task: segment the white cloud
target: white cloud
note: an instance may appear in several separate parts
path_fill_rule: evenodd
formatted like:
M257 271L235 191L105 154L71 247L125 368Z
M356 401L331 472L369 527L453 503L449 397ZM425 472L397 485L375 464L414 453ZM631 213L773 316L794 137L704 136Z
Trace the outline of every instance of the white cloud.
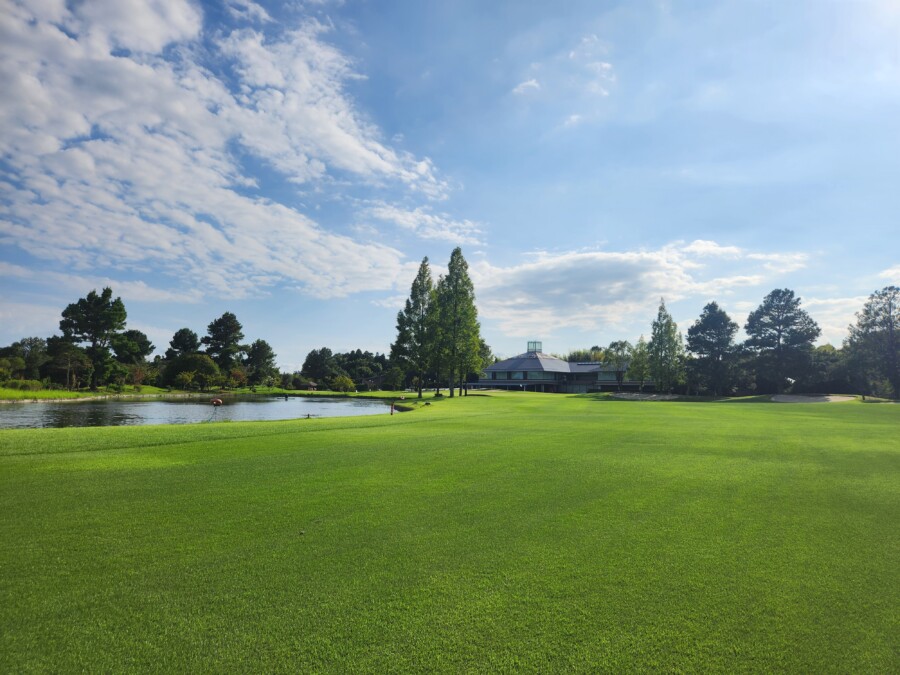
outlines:
M296 209L253 195L254 181L241 169L244 152L257 156L296 183L321 185L346 175L375 186L387 181L425 198L441 198L447 193L430 160L395 151L381 142L378 130L363 118L343 89L346 81L356 76L344 55L321 39L327 28L312 21L273 40L254 30L235 31L223 39L220 55L228 56L236 85L208 69L199 34L202 18L193 3L160 0L152 2L82 2L69 11L60 4L13 5L4 17L0 45L0 150L16 180L0 184L4 201L0 215L0 242L78 273L98 269L115 279L114 271L152 266L174 282L191 279L189 293L149 288L138 282L116 282L119 290L147 299L195 299L199 293L243 298L280 283L317 297L335 297L361 290L390 289L403 268L403 254L389 247L328 232ZM451 236L467 241L478 228L448 221ZM253 2L234 2L230 5L262 19ZM420 228L428 237L442 223L425 218Z
M808 298L802 299L803 307L821 328L822 333L818 341L819 344L830 343L839 348L847 335L849 326L855 323L855 313L861 310L867 299L864 295L844 298Z
M682 249L686 253L697 255L703 257L735 257L740 256L742 252L739 247L731 246L723 246L713 241L705 240L695 240Z
M393 295L380 299L372 300L373 305L384 308L397 311L401 310L405 306L405 302L409 296L403 295Z
M90 291L108 287L112 288L117 296L121 296L126 301L197 303L204 297L202 291L194 285L169 289L154 287L141 280L131 280L91 275L86 276L26 268L21 266L0 262L0 277L23 279L36 286L47 286L54 289L65 289L71 293L83 295Z
M622 330L652 315L661 296L670 303L688 299L704 302L712 298L729 299L741 289L760 286L771 277L750 254L743 253L735 247L722 246L714 242L705 241L688 244L676 243L655 250L623 251L585 251L558 253L537 252L529 262L508 267L493 266L486 262L477 262L470 267L477 290L480 314L509 336L545 335L566 328L594 331L610 327ZM726 270L710 270L696 262L695 257L730 256Z
M379 220L391 223L414 233L421 238L445 241L457 244L479 244L481 231L479 224L469 220L456 220L444 213L432 213L427 207L419 207L411 210L383 203L375 205L369 209L369 215Z
M0 323L3 327L4 334L14 336L12 340L30 336L47 336L58 332L62 308L43 304L16 302L9 301L0 294Z
M530 91L535 91L540 89L540 84L536 79L532 78L522 82L512 89L512 93L519 95L527 93Z
M780 273L789 273L806 267L808 259L808 255L804 253L751 253L746 256L752 260L757 260L764 261L765 268L770 271Z
M33 272L27 268L17 265L0 261L0 277L29 278L33 276Z
M166 45L195 37L201 29L202 17L198 9L191 3L184 0L157 0L151 3L144 0L93 0L73 5L74 22L69 25L78 32L78 40L93 43L98 51L104 52L111 46L139 52L153 53L161 51Z
M564 120L553 130L567 129L602 116L605 107L600 104L598 98L610 97L617 80L615 66L605 58L609 48L595 35L589 35L580 39L575 46L530 63L521 76L523 80L511 90L516 95L534 94L539 91L541 104L555 110L555 118ZM573 109L581 111L574 114L565 112Z
M264 8L251 0L226 0L226 6L229 13L235 18L264 23L273 21Z
M900 265L896 265L882 272L877 276L886 280L889 284L896 285L900 285Z

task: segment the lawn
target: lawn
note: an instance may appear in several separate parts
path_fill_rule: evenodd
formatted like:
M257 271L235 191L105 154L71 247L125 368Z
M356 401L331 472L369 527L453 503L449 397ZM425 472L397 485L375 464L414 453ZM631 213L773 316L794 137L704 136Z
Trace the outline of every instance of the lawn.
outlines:
M440 401L395 416L137 428L0 431L0 671L332 671L707 671L898 672L900 666L900 405L622 402L604 397L520 394L481 395Z
M156 397L167 394L167 390L154 386L144 385L139 390L133 386L129 385L119 392L113 390L103 389L96 391L83 390L73 391L57 389L22 390L0 387L0 401L28 401L96 398L101 397L105 398L118 396L131 397L145 396Z

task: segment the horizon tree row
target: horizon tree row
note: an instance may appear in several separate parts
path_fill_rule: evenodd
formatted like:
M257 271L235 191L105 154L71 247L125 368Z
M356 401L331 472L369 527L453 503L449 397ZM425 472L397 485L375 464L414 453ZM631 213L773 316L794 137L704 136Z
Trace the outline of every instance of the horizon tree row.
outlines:
M64 308L60 325L61 336L24 338L0 350L0 382L14 380L6 385L28 388L38 388L55 384L72 390L84 385L94 390L107 383L120 388L127 382L139 387L148 381L164 386L199 387L204 389L214 385L234 386L262 384L277 377L276 354L264 339L244 345L242 327L234 314L227 312L207 326L207 335L201 339L189 327L176 331L164 356L148 361L155 348L146 334L136 329L126 330L127 312L120 297L113 298L112 288L106 287L99 293L95 290Z
M642 335L635 347L626 341L613 341L606 350L591 348L591 357L614 366L619 387L626 375L643 389L645 381L652 380L657 391L705 392L717 396L737 391L744 393L781 393L788 389L796 392L857 393L899 397L900 391L900 288L888 286L870 295L840 349L829 345L813 346L821 332L820 327L800 305L800 300L791 289L774 289L748 317L744 327L747 338L743 343L734 342L739 325L714 301L706 305L684 339L662 299L647 343Z

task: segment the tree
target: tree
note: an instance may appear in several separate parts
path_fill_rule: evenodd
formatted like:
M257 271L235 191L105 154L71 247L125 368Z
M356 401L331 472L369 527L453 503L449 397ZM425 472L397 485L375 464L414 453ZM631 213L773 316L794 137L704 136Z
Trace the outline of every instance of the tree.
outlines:
M582 363L603 361L605 357L603 350L598 346L594 345L589 349L574 349L563 355L552 355L557 358L572 363Z
M697 357L693 367L699 376L701 386L711 391L717 397L729 387L731 379L731 364L734 351L734 338L739 326L713 301L705 306L699 319L687 331L687 349Z
M375 386L376 380L380 378L388 363L387 357L383 354L358 349L343 353L334 354L334 363L338 369L347 375L356 385L357 390L369 390Z
M638 381L639 385L639 391L643 392L643 387L646 381L650 376L649 354L648 347L642 334L637 343L632 350L630 357L630 361L627 372L629 379Z
M405 376L403 370L396 365L388 370L383 382L383 389L391 391L398 391L404 389L404 378Z
M632 351L632 345L626 340L618 340L610 343L605 353L606 362L614 367L617 384L617 389L621 392L621 387L627 370Z
M59 382L61 378L64 385L67 389L77 389L80 381L92 371L92 363L85 350L75 345L64 337L52 336L47 341L47 351L50 358L49 367L51 372L56 374L53 380Z
M231 388L238 388L246 386L250 380L246 369L242 366L234 366L227 375L227 378L225 382L225 386Z
M809 365L814 340L822 333L819 326L800 306L800 298L795 296L793 291L788 289L775 289L766 296L760 306L750 314L744 328L749 337L745 344L757 354L757 385L779 392L783 391L789 379L796 380L805 375Z
M244 361L244 365L247 371L249 384L252 386L260 385L270 378L274 378L278 373L278 369L276 363L276 355L271 346L264 340L259 339L253 342L247 349L247 355Z
M648 348L649 367L657 391L670 392L684 380L684 352L682 338L672 317L666 309L664 301L661 299L656 320L652 323L651 338Z
M112 299L112 289L106 286L99 296L94 289L85 297L69 305L63 310L60 328L64 337L76 344L88 344L87 353L93 365L90 384L92 389L96 389L110 358L108 347L114 335L125 327L127 313L121 298Z
M24 375L26 367L25 359L19 356L2 356L0 359L0 382L13 378L24 379Z
M462 393L463 378L468 371L480 369L479 345L480 331L475 304L474 287L468 273L468 265L463 256L461 249L458 247L453 250L448 267L448 273L439 280L437 292L440 331L438 336L446 356L446 363L448 368L450 396L454 395L453 387L458 378L459 392Z
M347 375L338 366L331 350L325 346L320 349L314 349L309 352L306 357L301 371L303 376L317 382L318 385L330 386L333 379L339 375Z
M355 386L353 380L346 375L338 375L332 380L331 388L333 391L346 392L350 392L355 391Z
M796 392L819 393L851 393L860 391L860 387L855 387L851 371L850 349L839 349L830 344L825 344L815 347L812 352L809 374L804 381L795 385L792 390Z
M409 298L405 301L404 309L397 314L397 338L391 346L390 361L400 365L408 376L413 374L417 379L418 398L422 398L422 392L425 372L428 368L432 351L429 317L434 299L434 287L427 256L421 262L417 275L412 284Z
M24 379L37 380L41 379L41 369L50 359L47 350L47 342L43 338L35 337L27 337L13 343L7 347L0 349L0 357L15 359L21 359L22 365L18 368L18 361L15 362L18 375Z
M220 376L220 371L216 363L207 354L184 354L171 362L165 372L165 379L167 384L178 384L183 385L185 380L182 373L192 373L190 381L195 382L204 390L219 380Z
M240 343L244 337L241 324L233 313L225 312L221 317L211 322L207 328L207 335L202 338L201 343L206 346L206 353L214 360L221 371L227 373L240 362L240 355L244 349Z
M111 340L111 344L117 361L126 364L132 364L143 363L150 354L154 351L155 347L150 341L148 337L142 331L131 329L115 335Z
M130 373L129 369L123 364L115 360L111 360L106 366L105 375L108 381L113 383L117 391L121 391L124 386L126 379L129 377Z
M894 399L900 397L900 288L891 285L870 295L861 312L856 313L857 319L856 324L851 326L847 346L855 358L855 362L865 371L866 379L884 378L890 385Z
M165 353L165 360L172 360L184 354L195 353L199 351L201 343L196 333L188 328L182 328L175 332L170 342L170 346Z

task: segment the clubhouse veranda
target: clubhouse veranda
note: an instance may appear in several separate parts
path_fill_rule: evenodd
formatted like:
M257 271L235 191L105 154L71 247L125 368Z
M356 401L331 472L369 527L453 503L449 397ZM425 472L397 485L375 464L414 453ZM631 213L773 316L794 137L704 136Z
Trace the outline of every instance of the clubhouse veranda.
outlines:
M571 363L542 352L542 341L529 341L526 352L487 367L479 378L477 387L555 393L585 393L607 391L618 389L615 367L601 362L583 362ZM637 381L625 379L620 387L624 390L638 390L641 384ZM653 382L645 380L643 386L645 390L653 390Z

